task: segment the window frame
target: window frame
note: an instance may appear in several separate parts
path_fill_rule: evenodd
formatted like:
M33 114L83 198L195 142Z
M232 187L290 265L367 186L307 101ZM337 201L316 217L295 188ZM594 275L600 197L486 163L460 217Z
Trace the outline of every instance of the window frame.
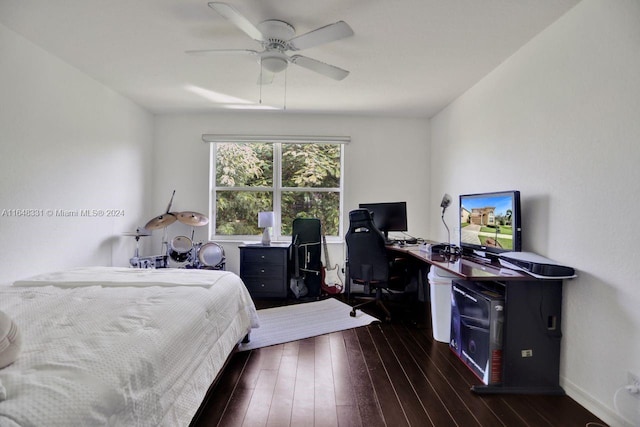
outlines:
M209 214L215 218L216 207L216 196L218 191L244 191L271 192L273 196L273 210L275 214L275 223L273 229L272 241L290 241L290 236L282 236L281 212L282 206L282 192L339 192L339 207L338 236L325 236L328 243L342 242L344 231L344 182L345 144L350 141L350 137L334 136L274 136L210 135L204 134L202 140L210 145L209 208ZM328 144L340 146L340 170L339 187L282 187L282 149L284 144ZM272 187L218 186L216 180L217 148L219 143L273 143L273 168ZM235 242L254 241L260 241L261 235L216 235L216 223L215 219L209 222L208 234L211 240Z

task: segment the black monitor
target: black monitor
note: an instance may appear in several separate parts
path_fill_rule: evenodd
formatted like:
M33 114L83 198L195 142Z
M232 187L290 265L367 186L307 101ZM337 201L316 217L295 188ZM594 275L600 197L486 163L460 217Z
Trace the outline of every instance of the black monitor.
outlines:
M460 195L460 245L464 254L470 254L474 253L489 258L493 258L501 252L514 251L521 251L521 215L520 192L515 191L503 191L487 193Z
M372 214L373 221L376 226L384 235L388 241L388 232L393 231L403 232L408 231L407 220L406 202L386 202L384 203L363 203L359 204L359 208L369 210Z

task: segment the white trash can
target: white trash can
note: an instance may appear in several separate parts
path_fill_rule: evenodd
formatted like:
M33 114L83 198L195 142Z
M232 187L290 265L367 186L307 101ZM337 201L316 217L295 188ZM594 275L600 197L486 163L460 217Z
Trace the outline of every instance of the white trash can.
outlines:
M451 310L451 296L452 280L455 276L440 268L432 266L428 274L428 279L430 286L431 318L432 316L432 330L434 339L441 342L449 343L450 338Z

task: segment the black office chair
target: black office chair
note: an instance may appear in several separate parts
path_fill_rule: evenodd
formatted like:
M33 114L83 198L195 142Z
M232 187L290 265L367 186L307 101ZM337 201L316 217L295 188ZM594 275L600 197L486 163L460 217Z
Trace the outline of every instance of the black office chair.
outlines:
M389 275L391 270L384 235L377 229L372 220L371 213L366 209L357 209L349 213L350 225L345 237L347 248L347 264L348 280L364 285L364 293L370 294L371 288L375 288L375 297L357 297L366 301L352 307L350 316L355 317L356 310L367 304L374 303L386 313L386 321L391 321L391 314L382 301L382 289L388 289L391 282L402 278Z

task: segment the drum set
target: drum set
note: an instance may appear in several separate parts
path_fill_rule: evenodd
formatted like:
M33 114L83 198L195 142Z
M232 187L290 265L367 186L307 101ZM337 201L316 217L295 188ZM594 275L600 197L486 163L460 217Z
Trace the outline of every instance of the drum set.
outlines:
M138 229L134 232L123 233L124 235L136 237L136 247L134 255L130 260L130 265L135 268L166 268L170 267L177 268L206 269L223 270L225 266L225 254L222 246L214 242L193 242L195 227L207 225L209 221L207 217L199 213L191 211L177 212L170 212L171 201L166 213L157 216L147 222L143 229ZM161 255L139 257L139 238L151 235L151 231L164 228L164 233L162 241ZM175 236L169 243L167 239L167 227L177 221L191 227L191 238L184 235Z

